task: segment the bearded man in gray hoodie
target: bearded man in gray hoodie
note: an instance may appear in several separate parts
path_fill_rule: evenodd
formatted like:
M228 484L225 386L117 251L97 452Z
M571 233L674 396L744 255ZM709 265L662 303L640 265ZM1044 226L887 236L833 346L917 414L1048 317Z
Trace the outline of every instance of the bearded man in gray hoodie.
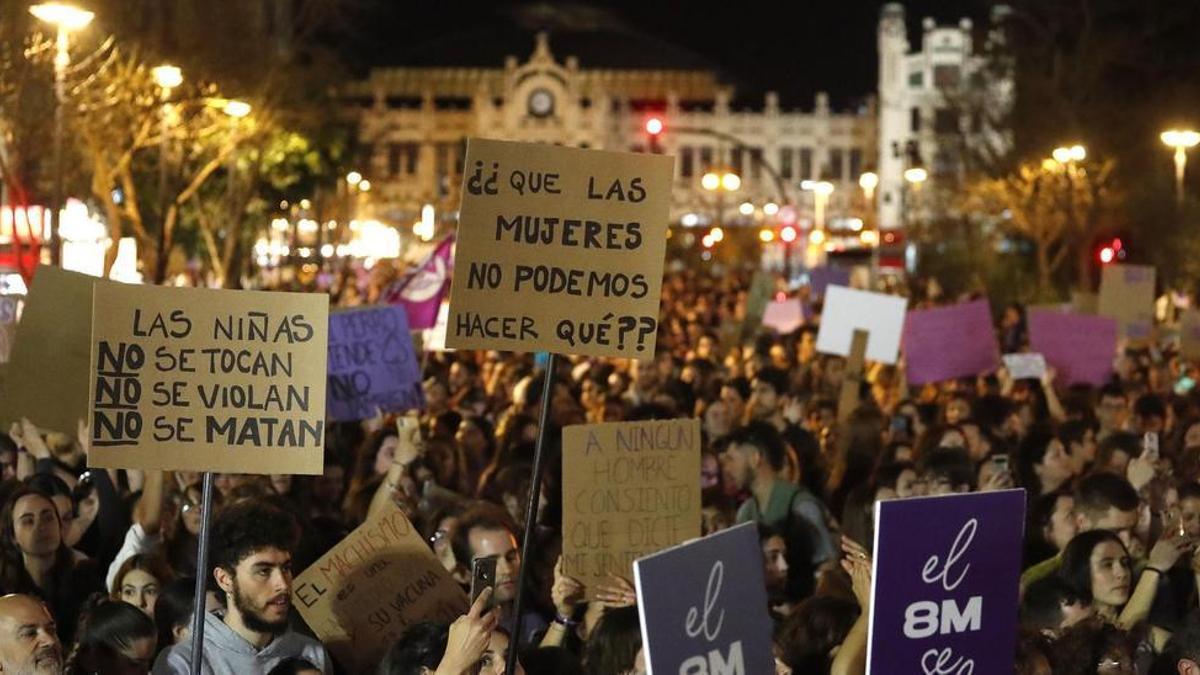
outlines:
M225 507L215 517L210 538L210 552L213 577L224 597L225 609L205 614L201 673L255 675L267 672L288 657L301 657L316 665L324 674L333 672L331 661L324 647L317 640L292 632L289 623L293 574L291 553L299 538L298 525L289 513L261 501L248 500ZM152 672L156 675L188 675L193 657L191 639L161 653Z

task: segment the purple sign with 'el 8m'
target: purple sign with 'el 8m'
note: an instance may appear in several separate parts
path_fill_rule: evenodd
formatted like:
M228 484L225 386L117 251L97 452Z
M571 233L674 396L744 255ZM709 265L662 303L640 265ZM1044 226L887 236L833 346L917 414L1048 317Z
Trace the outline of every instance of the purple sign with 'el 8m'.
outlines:
M868 658L868 674L878 675L1013 675L1019 584L1025 508L1025 490L1003 491L883 501L876 504L874 554Z

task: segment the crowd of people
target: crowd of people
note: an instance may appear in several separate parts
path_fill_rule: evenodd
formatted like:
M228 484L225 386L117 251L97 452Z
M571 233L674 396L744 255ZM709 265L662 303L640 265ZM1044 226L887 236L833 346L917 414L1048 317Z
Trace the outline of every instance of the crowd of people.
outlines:
M742 522L757 522L778 673L865 673L870 599L874 504L880 500L1023 487L1028 500L1016 673L1200 673L1200 553L1200 400L1192 367L1168 347L1123 345L1109 382L1100 388L1055 380L1052 369L1040 380L1014 380L1004 371L909 389L902 367L869 363L849 400L844 395L846 359L816 352L821 303L807 287L799 290L813 321L787 335L766 332L748 307L749 273L713 275L687 271L664 278L657 354L647 362L564 356L550 373L534 353L425 352L422 363L426 404L414 425L396 423L401 410L357 423L328 424L323 476L216 476L208 569L195 569L202 504L198 473L87 469L86 429L71 436L39 429L36 420L20 420L0 440L0 673L187 673L197 657L207 673L346 673L291 608L292 579L390 499L416 525L447 572L467 588L474 558L496 556L495 583L458 620L409 625L378 665L380 675L504 673L510 649L520 654L518 673L624 675L646 672L636 593L626 577L589 592L561 566L562 427L582 423L692 417L702 419L702 530L706 535ZM543 391L549 392L544 483L528 558L521 550ZM1026 345L1022 309L1006 307L996 328L1006 351ZM202 656L191 651L195 575L207 581ZM382 289L349 285L331 291L335 306L371 301ZM910 308L935 302L922 287L912 285ZM519 635L513 610L521 578L526 582Z

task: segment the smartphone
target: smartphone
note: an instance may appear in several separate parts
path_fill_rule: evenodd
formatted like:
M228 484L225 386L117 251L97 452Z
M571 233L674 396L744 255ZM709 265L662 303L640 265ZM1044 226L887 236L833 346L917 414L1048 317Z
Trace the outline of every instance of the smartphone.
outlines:
M1158 462L1159 457L1159 446L1157 433L1153 432L1146 432L1143 437L1142 448L1142 457L1152 461Z
M472 572L470 588L470 600L472 604L486 588L494 588L496 577L497 556L486 556L474 558L472 562ZM494 605L494 598L489 604L489 608Z
M897 438L901 436L908 437L910 424L909 418L905 415L899 414L892 417L890 429L893 438Z
M1007 454L1000 453L992 455L991 460L994 470L998 473L1007 473L1009 470L1009 458Z

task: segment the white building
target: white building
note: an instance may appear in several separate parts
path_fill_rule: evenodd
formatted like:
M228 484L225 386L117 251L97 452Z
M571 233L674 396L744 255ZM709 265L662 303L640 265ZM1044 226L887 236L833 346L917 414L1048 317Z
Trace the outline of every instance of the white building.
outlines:
M764 215L763 206L792 204L802 229L815 221L815 195L801 187L804 180L825 180L835 188L825 209L829 226L875 216L882 230L903 226L906 169L921 165L934 186L965 169L967 151L984 145L1003 149L1008 139L990 124L1011 100L1011 84L989 76L983 49L976 50L971 20L963 19L957 26L939 27L926 18L919 49L910 51L903 5L885 4L878 27L879 65L878 110L873 97L853 112L833 112L827 95L816 92L811 110L784 110L774 92L753 103L738 100L734 89L720 80L715 68L671 57L674 47L653 42L613 45L609 37L562 35L551 41L546 33L525 33L505 44L527 43L529 53L497 57L494 65L376 67L366 80L350 84L342 93L357 118L360 144L367 150L360 170L373 186L367 204L374 218L406 228L419 218L423 204L432 204L443 223L452 223L459 198L465 139L475 137L554 143L585 148L672 153L677 159L671 218L676 225L777 225L779 216ZM709 169L732 171L742 178L739 190L720 194L702 189L700 177ZM858 183L859 175L870 169L880 174L874 215ZM665 130L654 140L646 133L645 122L653 116L664 120ZM1002 36L994 29L983 42L987 49L998 45ZM756 207L747 217L740 208L746 201ZM587 49L602 41L607 49Z
M937 26L933 18L923 20L921 40L916 50L910 50L903 5L891 2L883 7L878 28L879 75L878 86L879 113L878 150L879 179L878 209L880 229L895 229L904 225L906 200L911 208L911 192L922 187L905 181L905 170L922 167L934 185L962 174L974 155L1001 154L1011 142L1007 133L997 128L1012 101L1012 85L1009 76L994 71L997 63L987 55L1003 45L1002 23L1008 9L1001 5L993 9L992 25L981 49L976 49L972 20L963 18L957 26Z
M374 217L404 227L418 218L423 204L433 204L439 214L452 214L459 200L465 138L476 137L555 143L583 148L663 152L677 156L671 221L688 225L774 223L761 209L770 202L795 204L798 220L811 219L812 194L799 189L802 179L826 179L836 186L828 211L832 215L866 207L857 184L859 174L874 163L876 123L872 104L851 113L834 113L825 94L816 94L813 110L782 110L778 96L769 92L757 106L736 107L734 90L720 82L713 68L634 67L591 64L571 54L570 40L552 46L566 56L556 56L547 34L528 35L531 53L523 59L513 54L493 67L399 67L374 69L367 80L351 84L342 95L356 105L360 143L368 149L369 165L360 170L370 181ZM720 195L702 190L701 176L710 169L733 171L742 177L740 189ZM654 140L644 128L651 116L664 120L665 130ZM738 210L747 201L758 209L748 218Z

